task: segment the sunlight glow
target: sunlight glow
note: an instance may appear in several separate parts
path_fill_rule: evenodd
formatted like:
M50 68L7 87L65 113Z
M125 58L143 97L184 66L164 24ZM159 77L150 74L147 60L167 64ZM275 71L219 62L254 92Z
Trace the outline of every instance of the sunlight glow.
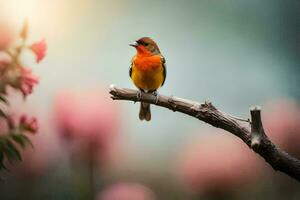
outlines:
M18 29L24 21L25 19L29 22L31 33L34 35L41 35L41 32L46 33L48 37L57 36L56 30L62 29L60 27L65 27L67 22L66 19L70 19L65 15L71 14L65 11L67 7L65 1L55 0L8 0L10 1L0 2L0 9L1 17L10 22Z

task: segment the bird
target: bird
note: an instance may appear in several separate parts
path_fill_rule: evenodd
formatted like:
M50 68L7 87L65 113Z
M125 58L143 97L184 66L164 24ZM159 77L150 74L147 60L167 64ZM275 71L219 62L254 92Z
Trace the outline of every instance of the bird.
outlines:
M158 46L154 40L148 37L142 37L129 45L136 49L136 53L133 57L131 61L131 65L129 71L129 75L133 82L133 83L139 90L138 96L141 97L142 93L151 93L157 96L157 90L164 85L167 73L166 68L166 61L163 55L162 55ZM141 102L140 107L139 115L139 119L149 121L151 120L151 116L150 105L149 103Z

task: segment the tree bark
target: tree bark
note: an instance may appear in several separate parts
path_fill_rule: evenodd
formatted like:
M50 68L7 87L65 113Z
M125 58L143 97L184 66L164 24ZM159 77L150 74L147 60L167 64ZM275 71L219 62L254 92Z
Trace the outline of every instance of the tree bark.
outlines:
M189 115L207 123L215 127L223 129L233 134L238 137L250 148L262 157L269 163L274 170L280 171L286 174L300 182L300 160L293 157L284 151L281 150L272 143L265 133L261 120L261 111L259 107L250 108L251 120L243 120L223 112L214 107L211 102L200 103L172 96L157 95L146 93L141 93L137 90L122 88L118 88L112 85L111 84L110 90L111 98L114 100L125 100L137 102L144 102L167 108L175 112L176 111Z

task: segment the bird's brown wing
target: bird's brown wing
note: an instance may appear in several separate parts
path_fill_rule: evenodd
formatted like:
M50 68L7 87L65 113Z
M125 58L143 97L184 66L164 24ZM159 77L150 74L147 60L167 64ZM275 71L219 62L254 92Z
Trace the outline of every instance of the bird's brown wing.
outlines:
M161 86L163 86L166 78L167 72L166 66L166 62L165 58L161 55L161 60L163 68L163 78L164 78L162 83Z
M133 61L131 61L131 64L129 68L129 73L130 79L132 75L132 71Z

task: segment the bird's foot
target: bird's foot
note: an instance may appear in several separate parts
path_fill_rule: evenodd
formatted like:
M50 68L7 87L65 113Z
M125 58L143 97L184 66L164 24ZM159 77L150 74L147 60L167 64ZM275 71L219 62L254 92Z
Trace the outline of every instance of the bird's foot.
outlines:
M158 102L158 92L156 91L155 90L152 94L156 97L155 100L155 104L159 103Z
M141 100L142 96L142 92L143 93L140 89L137 93L137 99L140 100Z

